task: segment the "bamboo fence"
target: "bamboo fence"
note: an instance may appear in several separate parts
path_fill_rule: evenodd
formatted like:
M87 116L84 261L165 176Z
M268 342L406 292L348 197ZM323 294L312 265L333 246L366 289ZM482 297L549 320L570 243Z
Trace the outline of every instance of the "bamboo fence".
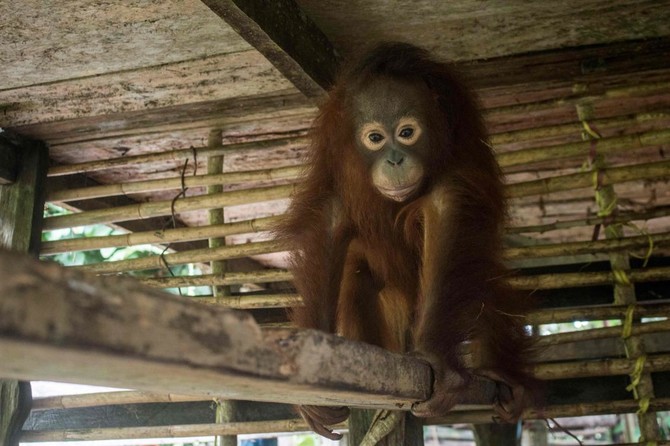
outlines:
M49 191L48 200L55 203L233 184L236 190L94 210L46 218L44 230L71 228L95 224L108 224L289 198L304 165L238 172L212 173ZM572 111L568 121L491 134L491 145L521 144L524 148L500 151L496 156L503 170L532 172L542 163L586 159L594 147L594 141L571 142L586 128L578 115L579 107L590 107L613 99L648 98L669 92L670 81L662 79L637 85L609 88L597 94L577 88L572 95L485 110L485 118L502 123L563 109ZM76 267L99 274L116 274L157 269L156 277L140 277L138 281L156 288L213 287L290 282L291 274L282 269L161 277L169 265L202 264L285 251L281 243L271 240L168 253L141 258L114 261ZM177 242L217 239L244 234L266 234L281 217L277 216L230 223L43 242L42 255L146 244L166 245ZM613 135L597 139L596 151L602 156L627 155L636 150L657 148L670 143L670 108L665 103L654 108L588 120L592 126ZM211 424L206 425L35 432L25 433L22 442L43 441L194 436L309 430L301 420L284 420L268 422ZM197 161L212 157L305 146L308 138L301 135L280 139L185 149L56 166L49 169L49 177L82 174L169 161ZM632 336L670 332L670 303L637 303L629 305L582 306L574 308L548 308L531 312L526 319L529 325L576 321L624 320L633 314ZM670 245L670 232L638 233L642 235L611 239L507 248L506 259L572 258L635 251L642 254ZM631 375L641 359L609 359L535 363L532 371L542 380L622 375ZM135 392L116 392L104 394L36 400L35 410L156 402L203 401L203 397ZM525 272L505 279L516 288L529 291L597 286L617 286L619 279L612 271L529 275ZM624 212L608 217L564 218L550 223L506 228L508 234L529 234L592 226L619 224L670 217L670 205L662 204L636 212ZM593 195L594 173L573 172L505 186L509 199L567 192ZM670 160L610 166L598 177L597 187L641 181L667 182L670 178ZM299 294L263 292L259 294L245 293L218 299L212 296L190 298L198 302L246 310L289 308L302 305ZM632 400L548 407L541 412L528 411L523 415L526 419L606 413L636 412L640 402ZM538 346L549 349L569 343L621 337L622 326L617 326L543 336ZM627 279L632 283L670 281L670 266L659 266L627 270ZM489 422L494 413L489 410L459 410L430 423ZM643 359L644 373L670 371L670 353L647 354ZM670 398L651 398L649 411L670 409ZM663 318L643 324L642 318ZM275 185L257 187L265 182Z

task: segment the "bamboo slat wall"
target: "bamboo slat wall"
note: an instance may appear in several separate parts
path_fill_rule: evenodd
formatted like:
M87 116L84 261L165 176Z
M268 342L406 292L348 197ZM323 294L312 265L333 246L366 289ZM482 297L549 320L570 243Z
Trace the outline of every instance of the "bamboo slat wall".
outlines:
M583 320L619 320L634 337L670 331L668 304L649 302L649 295L630 307L614 306L613 287L629 283L646 286L670 281L670 187L670 164L664 151L670 143L670 70L664 69L626 79L613 76L571 86L504 94L494 88L480 90L492 145L508 178L507 193L511 204L507 258L521 271L509 280L515 287L538 294L538 309L529 316L529 324L538 325ZM73 202L113 196L149 197L160 191L155 200L106 209L78 212L45 218L45 230L66 229L85 225L118 223L155 217L178 218L222 207L226 209L253 203L258 212L248 219L227 218L225 224L175 228L163 226L142 232L44 242L41 253L47 257L61 253L150 244L160 247L147 257L120 259L76 267L102 274L138 274L142 282L158 288L176 288L233 286L233 295L215 299L211 293L191 298L205 302L249 310L268 323L284 323L285 319L272 310L300 305L300 297L292 292L289 273L283 268L282 246L273 240L268 231L284 209L303 166L288 166L211 174L181 175L178 169L171 178L129 181L124 183L49 190L48 201L69 208ZM610 358L604 362L604 351L590 350L580 358L566 357L563 350L552 350L564 344L621 337L621 326L547 336L540 342L547 348L536 367L543 379L636 374L636 361ZM52 167L48 175L55 177L142 166L149 168L153 162L197 163L203 159L260 150L271 151L286 144L306 145L304 136L290 138L180 150L138 156L121 157ZM668 348L647 352L643 365L647 372L670 371ZM597 189L612 186L619 199L616 213L598 215ZM612 253L631 253L643 258L625 272L601 267ZM591 240L595 227L615 223L623 225L624 238ZM226 236L226 246L181 250L173 244L180 242L201 242ZM175 276L169 267L193 263L201 273ZM591 300L589 289L606 286L610 293L610 300ZM587 162L594 151L606 161L606 167L594 172ZM211 274L209 263L228 259L226 273ZM581 290L581 298L568 301L552 290ZM668 398L650 402L655 411L670 408ZM622 411L636 411L642 403L628 401ZM224 185L224 191L208 194L205 186ZM607 412L600 407L583 409L588 413ZM592 261L601 269L588 269Z

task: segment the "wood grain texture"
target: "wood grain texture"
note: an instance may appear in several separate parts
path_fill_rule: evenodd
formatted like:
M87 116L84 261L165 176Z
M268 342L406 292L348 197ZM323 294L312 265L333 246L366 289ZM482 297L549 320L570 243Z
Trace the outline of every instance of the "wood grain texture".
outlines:
M320 97L333 82L339 63L337 54L323 33L297 5L294 0L277 0L270 2L262 0L203 0L205 4L225 21L262 54L289 80L308 97Z
M131 0L120 2L111 2L100 0L83 0L57 1L26 0L19 3L0 2L0 27L3 31L0 37L0 90L110 73L197 59L206 56L249 50L250 46L198 0Z
M292 85L261 55L255 49L240 52L116 73L110 75L81 78L53 83L0 91L0 103L13 105L4 114L0 123L4 126L14 127L37 122L47 122L117 113L151 109L189 103L244 97L291 89ZM114 126L114 122L108 122L108 126Z
M0 348L3 353L0 375L28 379L46 379L135 388L143 390L294 403L359 405L367 407L407 408L411 402L428 397L431 377L428 366L415 359L386 352L378 348L313 331L281 331L263 332L250 315L242 312L194 303L144 287L129 279L94 277L3 251L0 255Z
M398 0L349 1L343 0L325 2L314 0L296 0L299 4L344 55L375 42L387 40L400 40L423 46L446 58L454 60L473 60L559 48L655 37L670 34L670 3L666 0L630 0L614 2L606 0L569 0L561 2L494 2L479 0L467 0L444 2L425 0L409 2Z

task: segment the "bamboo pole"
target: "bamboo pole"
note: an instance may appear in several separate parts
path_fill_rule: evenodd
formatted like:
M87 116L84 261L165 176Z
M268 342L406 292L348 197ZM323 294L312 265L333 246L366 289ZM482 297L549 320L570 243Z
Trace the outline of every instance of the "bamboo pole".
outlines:
M249 272L229 272L224 275L216 275L212 274L192 276L162 277L156 277L138 278L138 281L146 285L159 288L172 288L202 286L223 286L238 285L250 283L259 283L282 282L292 280L292 276L289 271L281 269L269 269Z
M629 307L626 305L613 305L611 306L581 307L567 308L546 309L533 311L527 315L528 324L533 325L537 325L564 322L620 319L625 319ZM670 304L642 304L638 303L634 307L634 317L638 318L647 317L667 317L670 312Z
M45 229L55 229L130 220L169 215L172 209L172 201L165 200L155 202L143 203L52 217L45 219ZM180 199L175 204L175 212L181 212L212 208L218 205L227 206L290 197L295 185L280 186L250 189L231 192L220 192ZM508 196L514 198L576 189L591 186L592 175L588 173L578 173L507 185L506 192ZM603 180L605 185L636 180L667 177L670 161L661 162L613 168L606 171ZM668 131L668 141L670 141L670 131Z
M152 392L132 391L114 391L112 392L100 392L87 394L55 396L39 398L33 400L32 410L69 409L101 406L131 404L156 403L183 402L204 401L211 400L211 398L201 396L170 394Z
M155 162L176 161L183 161L188 159L195 163L196 158L203 159L207 157L229 154L238 154L250 151L263 150L268 150L307 144L309 139L304 136L292 136L285 138L225 145L214 148L205 147L184 149L133 156L129 156L74 164L52 166L48 172L48 176L58 176L82 173L89 173L97 171L134 165L147 164Z
M47 241L41 243L41 255L51 255L66 252L94 250L112 247L131 246L145 244L165 244L173 242L182 242L207 239L213 237L223 237L231 235L262 232L270 230L281 217L267 217L220 225L198 226L154 231L147 231L116 235Z
M649 413L644 408L644 401L655 398L655 392L649 364L646 360L646 349L643 338L626 333L623 337L623 341L627 358L640 364L644 364L642 368L634 368L629 371L633 395L639 402L641 410L637 413L641 434L645 441L654 441L659 439L659 427L655 412ZM600 136L596 134L590 136L590 152L589 159L594 180L595 197L599 214L606 217L610 215L616 217L618 210L618 198L611 184L605 184L603 173L609 170L603 153L600 147ZM633 306L637 301L634 285L628 278L631 267L628 251L618 251L609 253L611 268L617 279L614 285L614 304ZM608 224L604 226L605 238L611 240L620 240L625 237L623 224ZM593 116L590 102L579 102L577 106L577 112L586 129L588 120ZM626 320L624 324L633 323L634 319Z
M670 242L670 233L660 233L647 236L642 236L628 237L616 240L601 240L586 242L572 242L531 246L525 247L509 248L505 250L505 257L509 259L569 256L612 252L635 249L646 248L650 247L650 240L656 246Z
M524 411L522 416L524 420L582 416L605 414L633 413L639 409L637 402L633 400L623 400L621 401L609 401L592 403L557 405L539 408L531 408ZM440 424L473 424L490 423L495 414L491 408L481 410L453 411L443 417L427 419L425 423L429 425ZM661 411L670 409L670 398L657 398L650 401L650 410Z
M615 98L624 98L640 96L647 96L655 94L663 94L670 91L670 81L663 81L641 83L636 85L613 88L606 90L599 94L593 95L587 91L586 94L579 94L569 97L557 99L552 99L530 103L499 107L492 109L484 110L485 117L489 117L499 115L518 114L529 115L527 114L551 110L557 108L574 106L586 101L593 102L597 100L601 100Z
M48 191L47 200L53 202L65 202L73 200L78 200L177 189L181 187L181 178L165 178L159 179L110 184L88 187ZM305 167L299 165L278 168L239 172L234 172L206 175L189 176L184 179L186 187L199 187L220 184L232 184L297 178ZM582 129L580 122L561 125L510 132L492 135L491 141L493 145L560 135L566 135ZM597 120L593 123L601 128L610 125L625 125L638 122L643 122L670 118L670 113L658 112L654 113L636 114L628 117ZM168 159L189 159L193 153L192 149L183 149L175 151L176 155L169 156L163 153L150 155L157 160ZM125 157L109 160L112 164L119 164L123 160L135 165L138 161L133 157ZM103 161L95 161L92 171L97 170L96 166ZM52 169L64 169L66 166L57 166Z
M181 188L181 177L138 181L124 183L110 184L88 187L49 191L47 195L47 200L53 202L61 202L133 194L177 189ZM297 178L305 166L290 166L277 168L248 171L189 176L184 178L184 186L189 187L205 187L215 185L222 185L291 179Z
M144 244L163 244L173 242L184 242L231 235L269 231L281 217L277 216L242 221L218 226L203 226L131 233L108 236L104 236L48 241L43 241L41 245L41 255L51 255L66 252L93 250L112 247L130 246ZM604 223L604 218L593 217L589 218L566 221L561 221L540 225L521 227L506 227L506 232L511 234L536 232L540 233L555 230L581 226L590 226ZM612 221L616 223L625 223L630 221L645 220L670 216L670 206L662 206L651 211L638 213L621 213Z
M532 195L545 194L593 186L593 174L588 172L545 178L533 181L510 184L506 187L506 193L508 197L513 198L524 197ZM670 161L660 161L658 162L609 168L603 171L601 178L601 186L608 186L623 182L655 178L668 178L670 174Z
M24 431L21 437L21 442L72 441L93 441L119 439L168 438L209 436L221 436L285 432L298 432L311 430L302 419L265 421L253 422L241 422L181 425L170 426L135 427L65 430L33 431ZM335 426L339 429L346 429L346 423Z
M215 421L220 424L237 421L237 405L234 401L228 400L215 399L216 407ZM207 160L207 174L217 175L223 173L224 163L224 156L209 156ZM223 206L213 209L209 209L208 214L209 225L221 225L225 224L224 210ZM211 261L210 266L213 276L218 277L223 276L228 268L225 260ZM210 286L212 293L216 299L220 301L231 294L230 286L220 285ZM215 436L215 446L237 446L237 435ZM222 136L222 131L218 129L209 132L208 147L213 150L221 144ZM210 249L215 249L226 245L226 241L225 237L208 238L208 245ZM207 187L207 194L215 194L223 192L223 185L217 184L212 184Z
M570 122L572 123L554 125L506 132L491 135L490 139L493 146L501 145L532 140L574 135L580 133L583 129L582 122ZM616 128L627 128L642 123L647 123L651 121L662 121L670 118L670 112L666 110L659 110L654 112L644 113L638 113L610 118L600 119L589 121L599 129Z
M290 272L282 269L268 269L256 271L239 273L228 273L223 276L211 275L211 274L191 276L137 278L142 283L153 287L164 288L172 288L198 286L239 285L247 283L268 283L289 281L293 279ZM518 289L529 290L550 289L610 285L615 284L615 278L612 272L577 273L545 274L526 276L513 276L508 279L508 283ZM630 271L630 280L635 283L661 281L670 279L670 267L658 267Z
M254 434L311 431L303 419L250 422L242 422L226 424L205 424L127 428L107 428L78 430L23 431L21 442L83 441L152 438L171 438L201 436L212 436L224 434ZM638 405L632 400L549 406L541 409L527 409L521 417L525 420L583 416L589 415L634 413ZM424 420L425 425L481 424L491 422L495 415L492 409L453 411L443 417ZM650 401L650 410L661 411L670 410L670 398L658 398ZM338 430L348 429L345 422L333 427ZM643 443L628 443L617 446L643 446ZM670 446L670 441L656 442L657 446Z
M576 157L587 157L591 145L588 141L580 142L512 151L498 154L497 158L499 165L503 168L540 162L544 161L557 160ZM627 153L632 150L647 147L670 143L670 130L659 130L624 136L600 139L598 143L598 153L605 154Z
M276 241L269 241L225 246L213 249L207 248L172 253L168 253L162 256L157 255L142 258L100 263L96 264L73 267L70 268L83 270L99 274L156 269L163 269L166 263L170 265L193 263L204 263L216 260L227 260L261 254L279 252L285 249Z
M535 364L531 366L532 374L537 378L541 380L550 380L574 378L581 378L603 376L628 375L633 373L637 364L637 358L623 358L621 359L603 359L584 361L570 361L555 363L551 363ZM644 370L650 372L658 372L670 370L670 354L658 354L654 355L647 355L644 364Z
M256 309L277 308L287 308L296 307L302 305L302 298L296 294L274 294L270 295L241 295L233 296L222 305L230 308L246 310ZM199 297L195 300L202 303L221 305L215 298L209 297Z
M213 249L200 249L166 254L162 256L152 256L143 258L117 261L73 267L79 269L94 272L99 274L148 269L161 269L166 261L170 265L176 264L197 263L285 251L285 247L278 241L269 241L234 245ZM507 249L505 253L508 259L551 257L599 253L642 248L648 248L652 239L654 246L663 245L670 241L670 232L645 236L630 237L618 240L602 240L590 242L578 242L542 245Z
M622 326L615 326L613 327L607 327L554 334L540 337L537 343L538 347L544 347L574 342L586 341L619 337L622 335ZM639 335L666 331L670 331L670 319L664 321L641 323L635 324L632 329L632 335Z
M209 156L207 162L208 174L219 174L223 172L224 160L224 156ZM225 224L224 210L223 207L217 207L208 211L209 226L217 226ZM218 277L225 275L227 269L226 260L210 261L210 266L213 276ZM214 149L221 144L222 132L219 128L210 132L208 143L208 147ZM211 287L214 297L225 297L231 295L230 286L224 285L215 285ZM225 237L213 237L208 239L208 244L210 249L215 249L226 245ZM208 195L223 193L223 186L219 184L213 184L208 186L207 191ZM232 418L224 421L233 421ZM229 443L226 439L225 443ZM235 445L237 441L235 438Z
M522 276L514 276L509 279L509 283L516 288L525 290L554 289L608 285L614 285L616 281L614 274L610 271L604 272L576 273L547 274ZM670 280L670 267L660 267L656 268L648 268L630 271L629 275L631 282L638 283Z
M562 229L584 226L592 226L605 223L606 219L601 217L594 216L581 219L559 221L538 225L510 227L506 228L506 233L510 234L533 233L542 233ZM649 211L641 212L621 212L613 218L608 218L607 221L613 223L621 223L623 224L634 221L645 221L670 216L670 206L660 206Z
M223 206L231 206L280 199L289 197L294 189L294 185L277 186L188 197L180 199L173 204L171 200L165 200L142 203L58 216L44 218L44 230L50 230L75 227L96 224L103 224L123 221L144 219L152 217L171 215L174 205L174 212L177 213L207 209Z

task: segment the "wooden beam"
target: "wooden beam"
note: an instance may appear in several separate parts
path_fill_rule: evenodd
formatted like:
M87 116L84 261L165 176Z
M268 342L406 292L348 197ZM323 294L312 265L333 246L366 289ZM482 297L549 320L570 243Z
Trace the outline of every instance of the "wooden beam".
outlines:
M293 0L278 0L269 2L264 0L202 0L208 7L225 21L261 53L288 79L302 92L309 97L320 97L333 82L334 76L339 64L339 56L323 33L299 7Z
M50 431L54 430L160 426L214 423L215 411L210 398L179 395L151 394L146 392L128 391L43 398L35 399L32 413L24 426L24 431ZM627 381L624 376L602 377L548 381L543 393L544 408L555 413L557 408L570 410L578 406L595 403L605 407L608 402L613 404L609 412L603 412L601 408L598 413L617 413L616 402L629 399L627 403L633 411L639 408L626 389ZM268 403L240 402L241 412L240 421L251 421L293 419L296 413L289 405ZM487 421L469 410L457 410L446 417L460 417L458 421L467 423ZM662 398L670 405L670 389L668 385L659 387L656 402ZM670 372L653 374L657 381L670 382ZM473 417L469 420L458 414L469 414ZM429 424L437 420L424 420Z
M666 61L670 54L670 37L618 42L610 44L593 45L534 52L524 54L458 62L458 67L471 79L471 83L476 89L500 88L500 94L505 94L505 89L512 85L524 84L527 89L529 83L545 84L545 88L562 83L588 82L598 78L616 74L625 75L668 68ZM532 93L532 88L526 92Z
M41 379L132 388L156 392L206 395L214 397L302 404L348 405L359 407L407 410L413 402L427 399L431 391L432 377L429 365L415 358L391 353L379 348L316 331L275 330L263 331L248 313L195 303L142 286L130 278L98 277L3 251L0 255L0 349L3 359L0 363L0 376L24 379ZM491 382L478 381L467 393L467 403L491 404L494 388Z
M263 56L253 49L227 54L223 54L131 70L35 85L0 91L0 103L17 104L3 113L3 126L10 127L119 113L141 111L192 103L280 93L295 90L289 81L282 76ZM115 120L114 125L123 124Z

